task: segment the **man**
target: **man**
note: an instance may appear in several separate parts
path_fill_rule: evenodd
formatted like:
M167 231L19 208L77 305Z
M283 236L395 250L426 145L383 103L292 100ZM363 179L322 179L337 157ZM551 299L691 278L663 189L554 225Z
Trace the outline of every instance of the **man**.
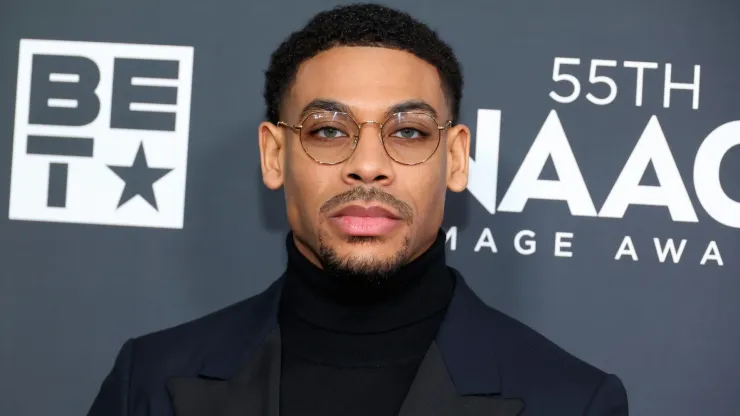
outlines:
M377 5L351 5L318 14L301 30L291 35L272 55L266 79L267 120L258 127L263 182L271 189L284 188L290 232L286 240L288 262L285 273L263 293L192 322L125 342L90 411L91 416L319 415L324 416L398 415L577 416L628 415L626 394L619 379L578 360L526 326L480 302L459 273L445 264L445 237L441 227L446 189L461 193L468 183L470 128L457 123L463 82L460 67L451 49L427 27L403 13Z

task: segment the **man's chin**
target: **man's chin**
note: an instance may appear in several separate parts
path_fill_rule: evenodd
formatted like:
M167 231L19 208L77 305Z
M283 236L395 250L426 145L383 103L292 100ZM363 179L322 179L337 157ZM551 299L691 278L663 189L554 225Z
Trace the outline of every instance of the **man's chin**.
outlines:
M352 236L343 241L321 241L320 258L325 270L334 275L346 276L353 279L375 281L382 280L393 274L405 263L408 253L408 245L404 240L399 243L394 241L386 241L377 237Z
M333 248L329 247L328 250L322 250L322 258L350 267L359 271L366 270L381 269L387 267L386 265L404 261L399 259L401 248L389 249L389 247L381 246L371 241L360 241L351 243L351 247L341 247Z
M396 256L399 251L405 250L406 240L403 235L397 234L392 235L376 236L354 235L332 235L320 242L338 256L342 258L356 258L364 260L370 260L378 258L386 258Z

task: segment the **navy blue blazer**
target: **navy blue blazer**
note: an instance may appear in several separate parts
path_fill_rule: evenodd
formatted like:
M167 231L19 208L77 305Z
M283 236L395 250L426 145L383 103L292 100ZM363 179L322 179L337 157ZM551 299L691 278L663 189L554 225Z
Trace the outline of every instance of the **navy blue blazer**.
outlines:
M544 416L628 416L628 404L625 389L618 377L604 372L574 357L526 325L484 304L472 291L458 272L452 268L457 280L453 296L435 341L417 376L420 386L412 386L412 393L418 390L417 408L428 407L420 412L402 411L402 415L441 414ZM283 276L262 293L196 320L125 342L93 402L87 416L178 416L226 414L267 414L279 416L274 404L279 376L279 332L277 312ZM228 380L249 380L241 382L250 393L238 395L242 412L220 409L235 386ZM483 396L494 400L480 405Z

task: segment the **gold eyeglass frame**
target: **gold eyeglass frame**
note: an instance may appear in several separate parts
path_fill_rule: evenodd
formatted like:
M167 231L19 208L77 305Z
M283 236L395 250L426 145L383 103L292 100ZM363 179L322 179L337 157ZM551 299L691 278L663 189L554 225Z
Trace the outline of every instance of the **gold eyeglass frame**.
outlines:
M325 165L336 165L347 161L354 153L358 144L362 127L368 124L374 124L378 125L378 135L384 150L389 157L397 163L408 166L413 166L421 164L430 159L436 152L441 142L442 131L445 131L452 126L452 121L448 120L444 125L440 126L437 120L429 114L424 112L416 112L410 111L393 113L381 123L372 120L368 120L363 122L357 122L350 114L339 111L315 111L308 114L301 120L301 124L295 125L291 125L281 121L277 121L277 126L285 127L297 132L301 146L304 151L311 159L320 164ZM352 145L352 152L345 158L337 162L328 163L318 160L307 151L301 139L303 125L308 118L316 114L321 114L326 113L341 114L345 115L357 125L358 134L354 138ZM420 114L428 117L433 120L438 129L438 137L436 146L430 155L421 161L413 163L405 163L397 160L391 156L386 147L382 132L385 125L393 118L400 114Z

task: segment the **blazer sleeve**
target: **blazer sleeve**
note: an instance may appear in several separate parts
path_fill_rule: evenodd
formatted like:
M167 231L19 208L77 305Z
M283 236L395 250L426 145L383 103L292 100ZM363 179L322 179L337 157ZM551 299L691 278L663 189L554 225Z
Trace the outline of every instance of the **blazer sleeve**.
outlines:
M88 416L129 416L129 408L128 404L130 371L132 359L132 348L133 340L129 339L122 346L117 356L113 367L102 383L97 395L88 413Z
M584 416L628 416L628 401L626 391L623 384L617 376L611 374L607 374L591 399Z

